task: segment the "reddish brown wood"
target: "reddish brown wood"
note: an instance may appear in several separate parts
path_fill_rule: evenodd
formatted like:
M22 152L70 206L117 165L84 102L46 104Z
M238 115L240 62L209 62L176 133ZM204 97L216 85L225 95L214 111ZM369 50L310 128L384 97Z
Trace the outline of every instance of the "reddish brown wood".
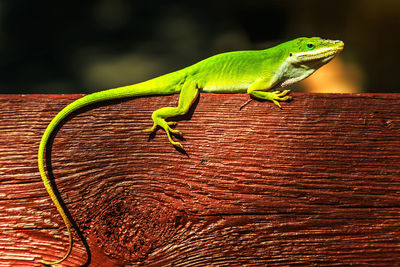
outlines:
M174 149L160 130L152 140L140 130L151 126L151 112L157 108L176 104L177 96L142 98L100 106L78 114L66 122L57 134L52 147L52 165L56 184L65 203L89 244L92 266L117 266L128 264L192 266L217 265L354 265L399 265L400 259L400 94L368 94L354 95L294 94L295 99L280 110L268 102L252 102L239 112L239 107L247 99L245 95L224 95L202 94L191 120L181 120L177 128L184 133L187 156ZM37 168L37 150L42 133L54 115L66 105L80 96L55 96L47 95L21 96L1 95L0 100L0 266L35 266L34 259L56 260L66 251L67 235L62 221L43 186ZM74 249L64 266L75 266L86 262L86 250L76 234Z

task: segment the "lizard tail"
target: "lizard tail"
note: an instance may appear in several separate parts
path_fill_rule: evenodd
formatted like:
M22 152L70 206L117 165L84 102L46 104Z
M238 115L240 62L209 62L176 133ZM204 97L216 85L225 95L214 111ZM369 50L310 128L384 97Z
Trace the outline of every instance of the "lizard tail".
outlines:
M45 155L45 150L49 139L60 122L64 120L68 115L82 107L83 107L95 102L97 102L92 100L96 98L91 95L87 95L73 102L67 106L56 115L47 127L43 135L39 146L38 155L38 166L39 170L44 186L56 207L63 220L68 232L69 240L69 244L68 249L64 256L60 259L56 261L50 262L40 260L36 261L41 264L50 265L55 265L60 263L67 259L71 253L73 245L72 225L68 217L64 208L57 197L48 177L45 170L45 165L44 161Z
M38 261L36 262L47 265L54 265L63 262L70 255L73 245L72 225L68 217L64 208L57 197L48 177L45 171L45 166L44 161L45 155L45 151L48 141L56 128L67 116L79 109L94 103L110 100L131 97L155 95L164 95L178 93L180 89L179 84L180 80L185 77L176 71L174 76L168 74L145 82L124 87L116 88L90 94L78 99L71 103L59 112L53 119L47 127L43 135L39 146L38 155L38 165L40 174L45 187L63 220L67 229L69 237L69 247L63 258L54 262Z

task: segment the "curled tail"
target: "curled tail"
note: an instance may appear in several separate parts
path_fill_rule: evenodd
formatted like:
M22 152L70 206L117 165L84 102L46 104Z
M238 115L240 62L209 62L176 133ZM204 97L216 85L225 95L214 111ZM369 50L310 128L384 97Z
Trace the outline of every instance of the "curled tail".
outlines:
M67 229L69 237L69 245L68 250L63 258L54 262L38 261L40 264L53 265L58 264L64 261L70 254L72 250L73 242L72 228L71 223L63 207L57 197L46 174L44 165L45 151L49 139L58 125L69 115L75 111L81 108L98 102L129 97L155 95L164 95L178 93L180 89L178 84L184 79L183 72L179 71L174 73L169 74L141 83L129 86L106 90L88 95L74 101L59 112L53 119L47 127L42 137L38 152L38 165L40 174L45 187L63 220Z

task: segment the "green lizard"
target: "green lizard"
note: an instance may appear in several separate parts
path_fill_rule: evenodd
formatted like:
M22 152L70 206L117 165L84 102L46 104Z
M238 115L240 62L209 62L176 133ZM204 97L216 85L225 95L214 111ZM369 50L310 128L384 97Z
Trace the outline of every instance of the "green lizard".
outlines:
M158 126L164 129L170 143L177 147L183 148L180 143L172 139L171 134L181 135L181 131L169 127L177 122L167 122L165 119L176 116L186 114L200 92L215 93L248 93L252 98L268 100L280 107L280 101L290 100L289 90L269 92L269 90L287 86L306 78L337 55L344 47L344 43L340 41L327 40L316 37L312 38L298 38L265 50L227 52L213 56L181 70L164 75L144 82L94 93L83 97L73 102L60 111L53 119L47 127L41 139L38 154L38 162L40 174L47 191L64 221L69 235L69 247L64 257L54 262L38 261L43 264L51 265L63 262L71 253L73 240L71 224L63 208L57 198L46 174L44 164L44 153L49 139L60 122L73 112L90 104L106 100L154 95L180 94L177 107L163 107L153 112L152 117L154 123L152 127L142 131L151 132L155 131Z

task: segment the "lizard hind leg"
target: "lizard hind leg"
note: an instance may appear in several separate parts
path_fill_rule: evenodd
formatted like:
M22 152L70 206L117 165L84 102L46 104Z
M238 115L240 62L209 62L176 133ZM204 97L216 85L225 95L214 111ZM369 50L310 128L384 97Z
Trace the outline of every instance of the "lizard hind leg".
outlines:
M176 107L164 107L157 110L153 112L152 117L154 122L152 127L142 131L148 132L152 132L159 126L164 129L171 144L182 149L183 149L182 143L172 140L172 134L174 134L182 136L182 133L178 130L174 129L169 126L176 125L176 122L168 122L164 119L177 116L186 114L189 110L191 106L196 99L199 93L199 91L194 83L189 82L185 82L182 87L180 94L178 106Z

